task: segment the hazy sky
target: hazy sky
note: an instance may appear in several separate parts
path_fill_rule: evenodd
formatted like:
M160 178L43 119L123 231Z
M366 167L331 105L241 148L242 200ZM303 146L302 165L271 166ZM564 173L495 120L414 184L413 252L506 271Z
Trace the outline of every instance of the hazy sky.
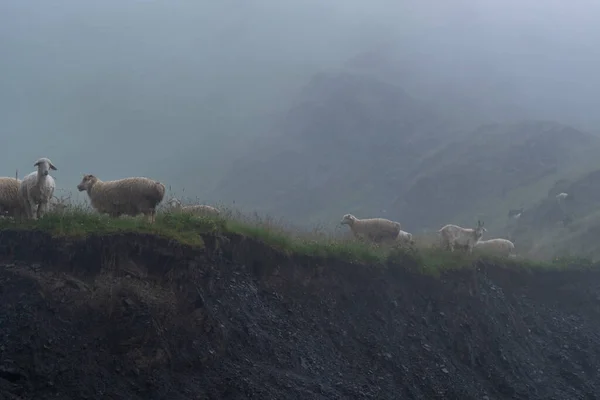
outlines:
M0 175L13 175L16 167L24 174L32 170L34 161L41 156L49 156L58 167L57 182L61 187L74 188L83 173L96 173L102 180L146 174L201 196L236 155L253 150L247 143L269 131L273 117L287 109L295 94L315 72L342 69L347 60L364 51L379 49L388 53L388 64L377 66L371 71L404 86L414 97L445 103L459 97L466 104L485 104L489 108L516 107L531 118L550 118L595 130L600 126L595 98L600 89L600 50L595 38L600 36L600 3L591 1L528 0L524 1L443 0L407 1L378 0L230 1L41 1L3 0L0 4L0 139L7 144L0 158Z

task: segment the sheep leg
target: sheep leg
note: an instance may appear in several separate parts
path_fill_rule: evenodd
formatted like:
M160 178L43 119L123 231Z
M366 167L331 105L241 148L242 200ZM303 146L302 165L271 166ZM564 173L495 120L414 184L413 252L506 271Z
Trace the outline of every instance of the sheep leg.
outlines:
M149 215L150 223L154 223L155 221L156 211L155 209L151 209L149 212Z
M30 219L37 220L37 207L35 203L31 202L31 199L29 202L29 207L28 207Z
M44 202L42 206L42 216L46 215L48 213L50 206L48 202Z
M38 219L42 217L45 213L45 203L39 203L37 207L37 217Z
M143 214L144 216L147 220L147 222L152 223L153 223L152 213L148 211L144 211Z
M27 199L24 199L22 203L22 214L24 214L25 219L30 219L31 217L31 207Z

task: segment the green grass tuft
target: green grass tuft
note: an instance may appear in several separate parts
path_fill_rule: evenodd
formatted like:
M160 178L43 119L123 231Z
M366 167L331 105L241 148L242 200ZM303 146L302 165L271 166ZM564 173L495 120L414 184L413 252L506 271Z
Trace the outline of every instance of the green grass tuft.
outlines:
M0 229L42 230L56 236L77 238L92 235L105 235L126 232L153 234L193 246L200 247L204 245L202 235L208 234L223 235L234 233L259 240L291 256L298 255L340 260L346 262L361 263L391 268L396 267L414 270L437 277L444 271L471 268L482 259L498 265L523 269L544 268L542 269L593 268L599 266L586 259L566 257L546 262L528 260L520 258L512 259L468 255L460 251L452 253L438 248L430 243L422 243L416 247L386 246L378 246L366 243L350 238L345 238L320 231L304 232L286 227L284 223L256 215L250 217L221 208L222 217L201 217L175 212L162 211L157 214L155 223L151 224L143 217L131 217L111 218L79 207L69 207L62 212L48 213L41 220L19 222L9 218L0 218Z
M123 217L119 218L111 218L107 216L76 209L59 213L49 213L38 221L28 220L19 222L6 218L0 219L0 229L9 229L40 230L61 237L83 237L91 235L102 235L126 232L144 233L151 234L176 240L182 243L194 246L204 246L200 233L213 233L224 231L225 220L194 217L185 214L165 213L157 215L155 223L151 224L142 218Z

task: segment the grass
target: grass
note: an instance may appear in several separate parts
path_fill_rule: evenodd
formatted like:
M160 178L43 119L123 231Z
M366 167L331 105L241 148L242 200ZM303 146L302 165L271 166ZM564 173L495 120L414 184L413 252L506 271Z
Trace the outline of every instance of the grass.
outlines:
M114 219L106 216L79 210L69 210L62 213L49 213L41 219L37 221L28 220L20 223L8 218L0 219L0 229L23 229L27 230L34 229L48 232L54 236L69 237L84 237L90 235L101 235L128 232L133 232L154 234L194 246L203 246L203 242L199 233L205 233L216 232L223 229L219 225L222 221L212 220L201 218L192 218L186 215L166 214L157 215L156 222L151 224L141 218L122 218Z
M570 257L557 258L549 262L521 259L498 259L486 256L468 255L459 251L451 253L435 246L431 238L417 238L417 247L389 246L378 246L327 232L320 226L310 231L303 231L284 222L255 214L247 215L220 206L223 215L216 217L197 217L177 212L161 211L157 214L155 224L150 224L142 217L131 217L111 218L94 212L84 207L70 206L59 212L51 212L38 221L27 221L19 222L9 218L0 218L0 229L42 230L56 236L77 238L92 235L103 235L127 232L153 234L193 246L200 247L204 245L202 235L210 234L223 235L235 233L260 240L291 256L300 255L339 260L349 262L391 267L396 266L413 269L429 275L438 276L445 271L470 268L478 261L483 260L503 265L528 269L559 269L579 267L587 268L595 266L589 260Z

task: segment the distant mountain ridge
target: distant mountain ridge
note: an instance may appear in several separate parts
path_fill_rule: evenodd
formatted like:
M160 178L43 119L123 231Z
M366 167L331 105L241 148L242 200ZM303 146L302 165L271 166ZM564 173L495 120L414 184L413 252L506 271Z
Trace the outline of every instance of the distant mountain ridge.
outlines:
M542 121L525 121L508 124L486 124L470 132L462 129L460 122L442 115L398 87L365 75L321 73L315 76L303 89L289 111L277 126L279 133L250 151L247 156L235 161L216 188L217 197L235 199L237 203L259 212L277 215L308 225L318 222L334 222L350 211L360 217L382 216L399 220L407 229L416 230L435 227L451 221L470 224L482 215L493 217L504 205L500 204L504 198L510 206L513 192L534 187L538 183L556 179L573 164L578 162L587 149L599 144L596 137L558 123ZM486 210L486 204L493 204L494 211Z
M435 154L421 162L415 179L396 203L407 224L411 225L432 226L442 224L449 216L472 212L471 222L477 218L473 210L493 199L497 200L508 197L512 191L535 186L536 183L548 178L559 176L572 165L581 161L577 158L592 146L597 146L600 141L595 137L559 123L543 121L525 121L516 123L484 125L469 134L445 147ZM546 192L539 192L537 198Z

